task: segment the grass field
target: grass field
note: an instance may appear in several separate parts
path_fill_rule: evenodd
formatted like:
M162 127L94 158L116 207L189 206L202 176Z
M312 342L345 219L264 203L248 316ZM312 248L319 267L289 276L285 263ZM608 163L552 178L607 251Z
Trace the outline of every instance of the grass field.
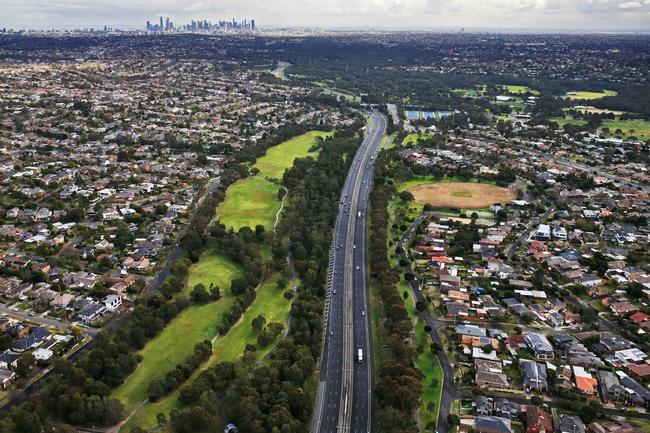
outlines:
M567 92L563 97L572 100L590 100L599 99L603 97L610 96L616 96L617 92L610 90L603 90L602 92L584 91L575 91Z
M604 135L613 136L619 136L624 138L629 137L636 137L641 141L650 139L650 122L640 119L621 120L615 119L604 119L599 132L603 134L603 128L608 128L609 132ZM582 126L586 125L588 121L581 119L576 119L568 115L563 118L549 118L549 120L557 123L561 127L567 124ZM618 129L622 130L622 134L617 134L614 132Z
M561 128L565 125L569 124L572 125L583 126L587 124L587 121L583 119L576 119L571 116L566 116L564 117L556 117L550 118L547 120L554 122L556 122L559 126Z
M319 137L324 137L332 134L324 131L310 131L310 132L286 141L268 149L266 154L258 159L254 167L260 170L257 175L240 180L231 185L226 192L226 199L217 207L217 214L220 221L228 227L232 227L237 230L245 226L253 228L257 225L262 225L268 230L274 226L276 214L280 207L280 201L278 197L279 186L266 178L281 179L285 170L291 167L296 158L301 158L314 153L309 152Z
M290 301L282 297L282 291L277 289L276 282L280 275L276 274L271 277L257 289L257 297L255 301L243 315L241 319L225 336L217 338L213 343L213 353L210 359L199 368L190 378L187 382L166 398L153 404L147 403L140 406L129 421L122 427L121 431L128 432L135 426L153 427L156 423L156 415L163 412L168 416L170 411L181 406L178 400L180 389L195 380L201 371L218 362L227 361L234 361L240 358L246 344L256 344L257 336L252 329L251 320L261 314L266 318L267 323L278 322L287 323L290 306ZM256 354L259 361L272 350L274 343L267 347L259 348Z
M217 207L217 213L221 222L228 227L232 227L237 230L245 226L254 229L256 225L262 225L268 229L272 227L275 221L275 216L280 206L278 196L279 186L269 181L258 174L258 175L239 180L230 186L226 192L226 199Z
M416 362L417 366L422 372L424 376L422 381L423 387L423 392L421 397L420 414L421 425L425 426L431 422L436 423L438 417L440 396L442 391L443 377L443 373L437 356L430 351L431 338L424 332L424 324L421 320L416 327L416 339L423 342L424 346L424 352L418 356ZM434 406L434 410L430 412L428 407L431 402ZM435 378L435 386L432 385Z
M272 147L267 150L266 154L258 159L255 165L260 171L259 175L263 177L269 177L277 179L281 179L285 170L291 167L295 159L300 158L316 154L308 152L316 142L318 138L324 138L331 135L331 133L322 131L311 131L291 139Z
M418 140L421 139L419 138L426 139L432 137L428 134L424 134L412 133L408 135L407 135L403 141L403 146L409 146L416 145Z
M537 90L529 88L531 87L520 85L503 85L501 87L510 93L515 94L523 94L529 92L534 95L538 95L541 93Z
M601 129L607 127L610 131L608 135L618 135L614 133L616 129L621 129L623 133L621 135L624 137L634 136L641 140L645 140L650 139L650 121L646 121L641 119L633 119L629 120L603 120Z
M203 340L213 338L216 334L216 327L220 322L223 313L228 310L234 301L234 297L230 292L230 281L237 276L241 275L242 270L226 258L213 252L206 252L198 263L190 268L190 284L203 283L208 288L211 282L220 287L223 298L216 302L188 307L169 323L159 335L147 343L139 353L143 359L134 372L124 383L113 392L113 396L119 399L128 407L133 407L147 398L147 386L155 378L161 377L180 363L191 353L194 345Z
M408 189L413 195L417 203L424 204L429 204L439 208L463 208L468 209L479 208L483 208L499 202L506 203L515 198L515 194L512 190L488 184L464 182L439 182L439 183L419 185Z

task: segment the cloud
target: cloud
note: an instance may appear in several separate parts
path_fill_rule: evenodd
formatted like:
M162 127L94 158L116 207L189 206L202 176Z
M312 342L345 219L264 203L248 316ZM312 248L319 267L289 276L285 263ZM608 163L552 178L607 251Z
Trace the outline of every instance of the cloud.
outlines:
M161 14L168 16L176 23L184 23L194 19L255 19L261 25L303 25L328 27L359 26L423 27L436 28L452 26L465 27L600 29L647 29L650 22L650 0L393 0L190 0L27 0L1 0L0 27L23 28L50 28L68 26L112 25L117 26L141 26L147 20L154 20Z

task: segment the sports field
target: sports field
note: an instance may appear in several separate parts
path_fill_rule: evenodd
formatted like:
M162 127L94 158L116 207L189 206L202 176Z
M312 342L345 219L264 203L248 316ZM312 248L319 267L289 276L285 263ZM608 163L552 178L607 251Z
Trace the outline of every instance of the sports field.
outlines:
M280 201L278 197L279 185L268 180L268 178L281 179L286 169L291 167L295 159L317 154L310 151L319 137L326 137L332 133L321 131L310 131L310 132L286 141L268 149L265 155L259 158L254 166L259 170L259 174L237 181L226 190L226 199L217 207L217 216L222 223L237 230L245 226L253 228L257 225L263 225L267 230L273 227L280 205Z
M523 94L528 92L534 95L538 95L541 93L537 90L529 88L531 87L520 85L511 85L510 84L501 86L504 89L510 93L515 94Z
M463 182L439 182L441 183L428 184L415 186L409 190L413 195L417 203L424 204L430 204L435 207L446 208L461 208L470 209L487 207L494 203L507 203L515 198L515 194L512 190L488 184Z
M602 92L584 91L571 91L566 93L563 97L572 100L590 100L599 99L603 97L610 96L614 96L618 93L616 91L608 90L603 90Z

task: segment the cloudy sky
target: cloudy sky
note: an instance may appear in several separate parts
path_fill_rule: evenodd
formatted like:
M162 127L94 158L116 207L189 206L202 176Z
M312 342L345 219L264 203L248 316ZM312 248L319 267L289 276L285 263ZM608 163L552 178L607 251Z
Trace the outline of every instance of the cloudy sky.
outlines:
M200 18L215 21L219 19L256 19L258 25L289 26L427 28L435 29L464 28L524 29L629 30L650 30L650 0L0 0L0 27L15 28L57 28L106 25L129 27L142 25L148 19L154 22L159 15L169 16L177 24Z

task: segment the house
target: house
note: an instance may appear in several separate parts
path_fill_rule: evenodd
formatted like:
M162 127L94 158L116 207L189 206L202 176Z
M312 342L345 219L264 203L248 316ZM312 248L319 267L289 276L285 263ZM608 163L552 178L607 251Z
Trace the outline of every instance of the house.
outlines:
M474 428L476 432L481 433L513 433L513 431L510 419L493 416L487 416L483 415L481 416L477 416L474 421Z
M32 352L32 354L38 363L38 361L46 362L50 360L53 356L53 351L49 349L43 348L38 348Z
M591 287L599 285L602 283L602 279L598 276L593 274L584 274L575 280L575 283L587 287Z
M83 322L87 324L91 324L98 320L106 311L106 307L102 304L95 303L91 303L79 313L79 319Z
M12 349L17 352L22 352L29 349L37 347L42 342L50 339L51 335L47 329L42 327L36 327L32 329L30 334L25 336L20 339L13 345Z
M20 354L7 349L5 352L0 353L0 369L8 369L15 368L17 364L17 361L20 356Z
M108 311L111 312L116 311L122 304L122 298L119 296L112 294L110 295L109 295L103 300L103 304Z
M467 335L477 337L486 337L487 333L486 329L475 325L460 325L455 328L455 333L462 335Z
M627 399L627 392L623 386L620 383L617 375L610 371L606 370L599 370L598 373L602 398L605 403L624 403Z
M514 420L518 419L521 415L522 409L521 405L519 404L504 398L500 398L495 400L494 405L494 415L507 418Z
M1 368L0 369L0 385L3 389L7 389L17 376L13 371L7 369Z
M531 360L521 359L519 363L520 368L523 378L523 386L525 391L529 392L534 390L539 392L546 391L548 388L547 373L545 365Z
M476 395L474 401L474 415L493 415L494 406L492 398L480 395Z
M553 347L547 338L542 334L529 332L524 338L528 347L533 351L537 359L554 359L554 354Z
M469 314L469 306L463 303L459 302L449 302L444 305L447 311L447 317L453 318L456 317L467 317Z
M622 302L617 302L610 304L610 308L613 313L618 316L623 317L635 312L638 310L635 306L628 301L620 301Z
M551 239L551 229L549 225L545 224L539 224L539 225L536 231L535 230L534 238L539 241L550 241Z
M577 366L573 366L572 370L575 378L576 387L582 392L586 394L591 395L596 393L598 384L597 379L591 376L583 367Z
M592 423L588 425L588 433L641 433L644 431L642 429L635 427L626 421L611 421L613 422L597 423Z
M566 414L561 414L559 418L559 423L558 427L559 433L585 433L585 426L581 419L578 416Z
M495 373L487 371L477 371L475 378L476 385L480 388L489 388L506 389L510 387L508 380L506 375L501 373Z
M537 406L529 405L526 411L527 428L526 433L552 433L554 428L552 416L547 412Z

